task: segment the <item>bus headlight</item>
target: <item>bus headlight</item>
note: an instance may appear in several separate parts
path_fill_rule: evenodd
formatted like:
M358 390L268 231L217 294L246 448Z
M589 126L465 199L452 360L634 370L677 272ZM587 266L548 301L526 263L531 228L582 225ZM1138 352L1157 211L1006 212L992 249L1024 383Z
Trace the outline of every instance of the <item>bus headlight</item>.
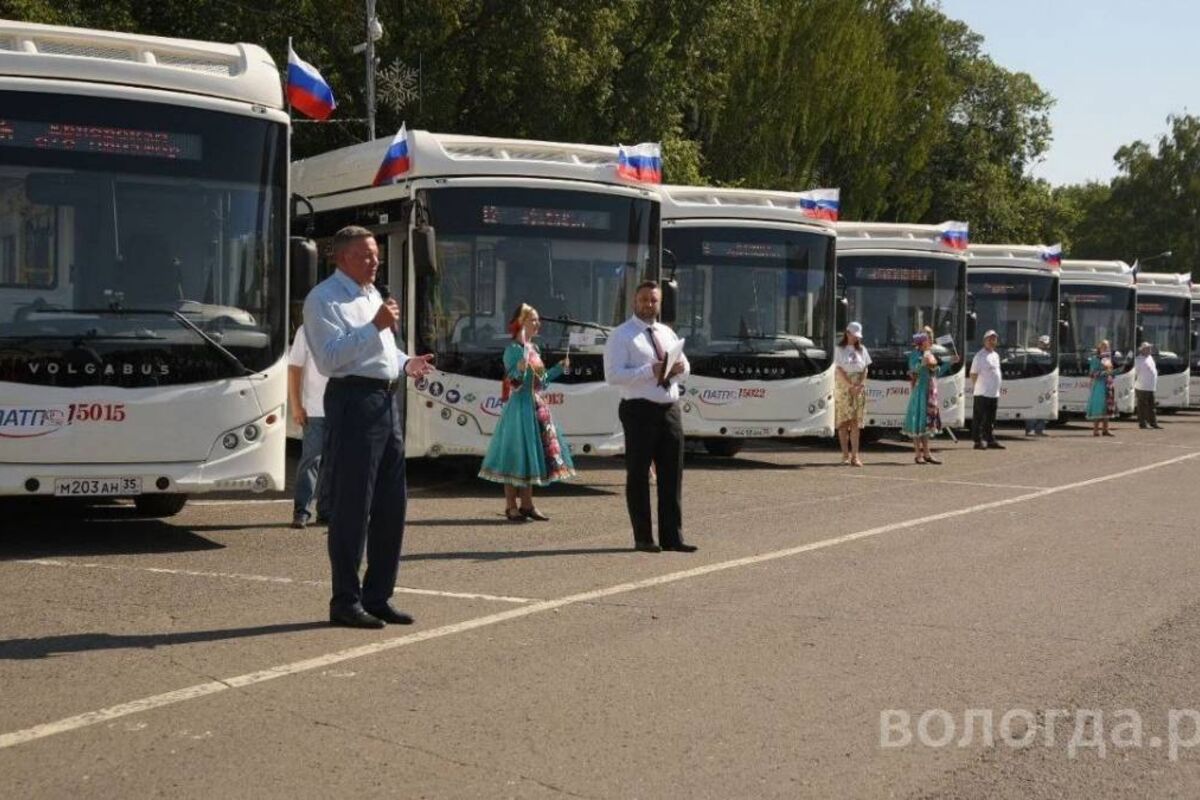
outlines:
M816 404L809 404L811 405L807 408L811 416L811 414L815 414L817 410Z
M235 449L239 443L239 439L236 433L230 432L224 435L222 439L222 443L225 448L229 450Z
M248 442L256 441L259 437L260 431L257 425L251 424L245 427L242 432L244 439Z

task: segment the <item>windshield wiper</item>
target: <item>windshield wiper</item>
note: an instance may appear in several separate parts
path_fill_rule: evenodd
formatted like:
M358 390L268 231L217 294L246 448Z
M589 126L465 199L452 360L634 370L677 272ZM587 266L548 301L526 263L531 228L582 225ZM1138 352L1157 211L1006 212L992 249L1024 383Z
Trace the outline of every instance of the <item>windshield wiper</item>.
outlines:
M607 333L611 332L612 327L603 325L596 323L576 320L563 315L557 317L543 317L541 321L544 323L550 322L565 326L565 327L574 326L593 329Z
M56 309L54 313L64 313L80 315L120 316L133 315L147 315L168 316L198 336L225 361L243 376L248 376L256 374L244 365L239 358L176 310L172 309L129 309L118 307L92 309Z

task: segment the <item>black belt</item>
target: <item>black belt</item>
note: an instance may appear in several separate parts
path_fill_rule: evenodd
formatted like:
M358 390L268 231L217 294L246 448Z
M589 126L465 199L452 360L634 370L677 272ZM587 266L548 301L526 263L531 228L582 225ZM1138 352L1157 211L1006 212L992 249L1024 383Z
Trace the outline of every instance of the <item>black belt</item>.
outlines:
M329 382L352 387L383 391L390 393L395 393L401 384L401 379L382 379L351 375L351 376L329 378Z
M622 399L621 403L644 405L660 409L668 409L674 407L678 401L672 401L668 403L662 403L642 398L631 398L627 399Z

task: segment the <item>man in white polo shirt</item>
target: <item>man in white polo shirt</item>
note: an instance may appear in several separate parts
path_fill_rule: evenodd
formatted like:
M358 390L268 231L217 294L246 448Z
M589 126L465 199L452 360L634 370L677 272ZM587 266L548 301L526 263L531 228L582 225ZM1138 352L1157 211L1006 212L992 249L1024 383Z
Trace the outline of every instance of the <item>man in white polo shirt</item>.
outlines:
M294 422L303 429L302 450L295 483L292 528L305 529L311 516L310 507L315 491L317 495L317 522L327 522L331 506L326 481L319 480L319 475L325 432L324 396L327 380L318 370L307 347L302 324L296 331L289 357L289 406Z
M1143 342L1139 348L1139 353L1135 360L1135 388L1136 408L1139 428L1144 429L1150 428L1157 429L1161 428L1157 421L1155 406L1155 394L1157 385L1158 371L1153 355L1153 346L1148 342Z
M994 429L1002 379L999 355L996 351L998 336L994 330L988 330L983 336L983 348L976 353L972 361L969 378L973 380L972 431L975 449L1006 449L994 438Z

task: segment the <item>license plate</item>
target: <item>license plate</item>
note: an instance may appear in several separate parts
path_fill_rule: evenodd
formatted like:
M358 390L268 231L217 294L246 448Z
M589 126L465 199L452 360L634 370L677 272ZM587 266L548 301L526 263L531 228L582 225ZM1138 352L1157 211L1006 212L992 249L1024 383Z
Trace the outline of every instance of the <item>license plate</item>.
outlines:
M64 479L55 479L55 495L72 497L81 496L125 496L140 495L142 491L142 479L138 477L112 477L108 478Z

